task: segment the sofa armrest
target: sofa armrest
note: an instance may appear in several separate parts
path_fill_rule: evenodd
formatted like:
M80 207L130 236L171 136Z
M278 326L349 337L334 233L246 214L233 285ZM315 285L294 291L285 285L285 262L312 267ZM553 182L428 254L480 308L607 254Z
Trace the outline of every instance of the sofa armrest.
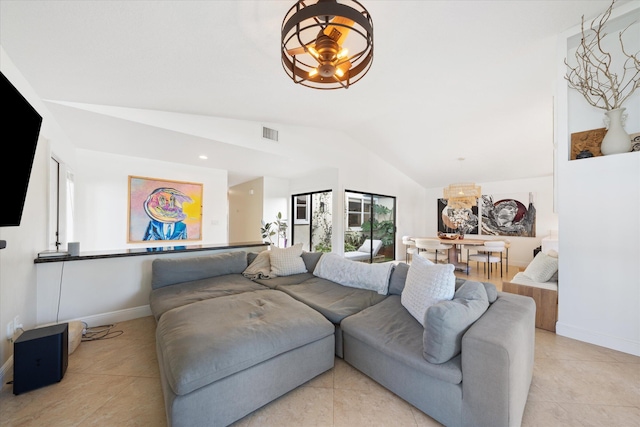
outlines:
M533 299L527 296L515 295L500 292L498 298L485 313L464 335L462 341L462 384L463 388L462 425L491 426L520 426L533 374L535 331L535 304Z

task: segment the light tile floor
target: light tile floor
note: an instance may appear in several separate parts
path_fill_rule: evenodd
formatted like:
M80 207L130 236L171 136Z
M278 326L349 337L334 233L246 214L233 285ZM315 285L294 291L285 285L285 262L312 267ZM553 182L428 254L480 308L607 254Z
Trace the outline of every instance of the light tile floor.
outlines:
M0 426L50 427L65 426L123 426L166 427L163 399L155 350L155 323L152 316L116 324L112 331L123 330L124 334L112 339L82 343L70 356L68 368L62 382L16 396L12 392L12 384L4 384L0 392ZM640 358L627 354L562 337L550 332L537 329L534 372L522 426L575 426L640 427ZM371 426L436 426L440 424L359 372L337 357L334 368L235 423L232 427L342 426L346 427ZM515 274L517 269L511 268L510 275Z

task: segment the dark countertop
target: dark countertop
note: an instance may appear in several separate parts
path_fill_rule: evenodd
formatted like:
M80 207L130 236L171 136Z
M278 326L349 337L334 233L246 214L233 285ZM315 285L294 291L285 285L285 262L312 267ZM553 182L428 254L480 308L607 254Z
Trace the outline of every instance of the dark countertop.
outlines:
M50 256L39 255L38 258L34 259L34 263L44 263L68 261L76 261L124 257L150 255L155 255L177 253L217 250L260 247L269 245L268 243L258 242L242 242L238 243L215 244L203 245L193 245L135 248L105 251L82 252L77 256L69 256L65 250L51 257L52 252L44 251Z

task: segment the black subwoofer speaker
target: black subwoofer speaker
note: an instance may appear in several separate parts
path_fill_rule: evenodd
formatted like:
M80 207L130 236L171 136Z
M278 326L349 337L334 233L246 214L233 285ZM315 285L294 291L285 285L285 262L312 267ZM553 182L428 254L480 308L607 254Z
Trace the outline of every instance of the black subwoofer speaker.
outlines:
M68 324L66 323L25 331L14 343L14 368L13 391L15 395L61 381L66 371L68 363Z

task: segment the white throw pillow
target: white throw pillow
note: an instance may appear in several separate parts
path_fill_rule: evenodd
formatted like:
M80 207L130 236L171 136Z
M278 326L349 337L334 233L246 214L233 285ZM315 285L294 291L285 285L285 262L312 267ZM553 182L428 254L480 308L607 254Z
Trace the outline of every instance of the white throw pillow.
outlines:
M424 326L425 314L429 307L439 302L453 299L455 292L455 277L453 264L435 264L427 259L422 257L414 257L408 270L405 285L401 295L401 303L407 310L418 322Z
M302 254L302 243L299 243L288 248L280 248L273 246L270 251L271 276L287 276L295 274L306 273L307 271L304 261L301 256Z
M550 280L553 275L558 271L558 258L550 256L540 251L534 258L532 262L528 265L523 273L526 276L530 279L536 282L546 282Z

